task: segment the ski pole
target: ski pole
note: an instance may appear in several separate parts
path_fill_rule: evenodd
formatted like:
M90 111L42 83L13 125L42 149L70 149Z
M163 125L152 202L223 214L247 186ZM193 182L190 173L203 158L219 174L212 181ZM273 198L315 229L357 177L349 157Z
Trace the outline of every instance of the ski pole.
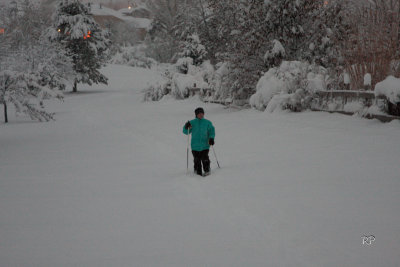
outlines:
M189 154L190 138L190 128L188 128L188 135L187 150L187 174L189 174Z
M218 161L217 156L215 152L214 146L212 146L213 152L217 162L218 168L221 168Z

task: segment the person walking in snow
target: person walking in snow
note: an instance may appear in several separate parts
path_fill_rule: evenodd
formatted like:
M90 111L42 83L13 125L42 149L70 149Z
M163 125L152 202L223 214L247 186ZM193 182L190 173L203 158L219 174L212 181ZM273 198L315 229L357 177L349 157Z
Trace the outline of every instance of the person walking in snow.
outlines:
M191 145L192 152L194 159L194 170L198 175L202 175L202 169L204 169L204 175L210 174L210 169L209 148L214 145L215 129L212 123L208 120L204 118L204 109L200 107L195 110L196 119L186 122L183 128L183 132L185 135L192 134Z

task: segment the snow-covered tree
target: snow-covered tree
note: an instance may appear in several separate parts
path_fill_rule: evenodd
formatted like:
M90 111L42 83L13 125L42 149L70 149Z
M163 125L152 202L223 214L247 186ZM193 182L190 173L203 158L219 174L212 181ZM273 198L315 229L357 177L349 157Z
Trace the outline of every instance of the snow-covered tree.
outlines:
M206 58L207 52L205 46L201 44L199 37L196 33L192 33L194 34L189 35L186 40L182 43L182 49L183 51L179 53L179 56L184 58L189 57L193 59L193 63L196 67L202 64Z
M77 83L85 83L90 85L93 83L102 83L107 84L107 77L100 73L99 70L105 62L107 55L107 51L110 45L107 32L101 29L94 19L87 7L78 0L61 0L53 17L53 27L50 35L52 40L56 40L64 46L68 55L72 60L76 74L73 88L73 92L77 92Z
M32 120L47 121L53 119L53 114L48 112L45 110L43 100L51 98L62 98L62 93L56 88L51 88L50 81L43 77L40 69L34 71L26 72L7 70L0 71L0 101L4 106L5 122L8 122L7 115L7 103L13 104L18 114L19 113L24 113L30 116Z
M238 33L238 24L244 20L243 13L244 8L247 4L241 3L244 1L236 0L207 0L202 2L203 4L201 8L203 10L201 18L202 23L197 23L202 26L197 31L208 52L208 56L213 62L226 61L229 56L230 47L234 45Z
M178 23L178 7L184 0L148 0L147 5L149 9L152 13L154 18L150 27L146 40L148 47L148 56L152 57L160 62L172 62L179 49L179 41L176 37L176 32L175 28Z
M168 1L164 0L148 0L153 3L159 3L156 10L153 30L159 29L162 34L151 31L149 36L156 36L149 45L163 44L158 51L165 56L168 50L169 58L176 59L177 43L184 44L186 53L178 53L179 57L192 57L196 63L196 57L193 52L196 43L186 37L198 36L207 54L207 59L211 59L211 63L228 62L229 78L225 86L229 87L231 97L243 99L248 99L254 92L257 81L269 68L279 66L282 61L303 61L329 68L334 68L343 63L340 47L347 35L349 24L345 18L346 14L345 0L326 1L320 0L280 0L258 1L226 0L203 0L199 1L181 0Z
M5 119L7 123L7 104L13 104L17 112L28 114L32 119L43 120L51 120L53 115L44 109L44 100L51 98L63 98L60 90L64 89L72 72L72 65L62 49L55 44L50 42L45 33L48 26L46 18L41 9L26 1L13 3L11 6L6 6L3 21L8 31L0 39L2 50L6 53L0 54L0 101L4 106Z
M213 38L223 50L217 54L224 55L219 59L230 63L230 89L234 97L246 99L254 92L255 86L262 74L272 67L279 66L282 60L299 60L317 64L327 67L334 67L339 63L340 57L338 43L345 35L347 27L344 18L344 8L341 0L333 1L295 0L244 1L236 0L208 0L211 12L210 22L217 31L217 35L213 35ZM207 41L202 42L207 46Z
M230 64L229 83L228 85L231 92L231 97L238 99L248 99L255 89L255 85L265 69L264 57L269 44L274 39L270 37L268 28L269 22L266 15L268 10L264 1L251 1L247 2L237 0L236 5L231 7L237 9L234 13L236 22L233 28L227 28L231 30L229 34L235 38L230 38L230 42L227 47L226 59Z
M342 0L332 1L298 0L296 1L286 0L269 0L265 7L265 14L261 14L262 19L265 23L260 33L267 34L268 38L268 43L267 47L271 48L271 40L276 49L276 40L279 41L285 51L284 57L281 53L276 53L277 58L281 57L285 60L304 60L312 63L316 63L326 67L336 66L340 57L337 45L339 40L344 38L349 27L344 18L346 9ZM267 68L278 66L281 61L273 59L270 52L269 57L270 61L266 62Z
M181 49L181 43L186 41L188 37L195 33L199 36L201 40L212 40L209 33L208 14L206 0L147 0L147 6L152 13L154 18L147 38L147 43L149 47L149 55L162 62L175 62Z

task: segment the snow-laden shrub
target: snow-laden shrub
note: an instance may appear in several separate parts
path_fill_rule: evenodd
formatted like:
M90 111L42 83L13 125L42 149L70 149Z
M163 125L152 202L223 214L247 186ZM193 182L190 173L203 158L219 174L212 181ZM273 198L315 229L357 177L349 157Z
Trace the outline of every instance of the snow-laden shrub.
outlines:
M360 100L354 100L356 101L347 102L346 104L342 105L342 103L335 103L331 102L329 107L330 107L329 111L342 111L355 114L362 117L365 117L369 115L384 115L386 114L384 104L376 103L375 105L375 103L369 106L364 101Z
M230 95L231 93L228 86L229 82L229 63L225 62L220 62L222 63L217 64L217 69L213 72L212 76L209 80L210 85L214 92L214 100L220 100L224 101L231 97Z
M210 83L213 78L215 72L216 72L214 67L209 60L205 61L204 61L201 66L201 74L203 78L206 82Z
M200 66L195 66L191 64L192 60L191 58L183 58L174 65L169 65L165 71L164 78L165 76L165 81L153 84L144 90L145 94L144 100L149 101L158 101L165 95L170 95L177 99L182 99L190 96L190 89L198 88L202 94L203 90L209 88L209 80L212 76L214 72L213 66L207 61L203 62ZM187 71L183 74L180 68L184 62L187 67Z
M189 57L192 58L192 62L195 66L199 66L200 65L205 61L207 54L207 52L205 46L201 44L201 42L199 37L197 33L192 33L194 34L188 35L186 39L182 44L182 52L179 53L179 56L185 58Z
M207 87L210 80L211 80L215 71L214 68L209 61L205 61L202 65L199 66L189 65L187 75L189 75L194 76L196 80L207 83ZM207 88L205 85L204 88Z
M152 84L147 88L144 91L144 101L157 101L161 100L164 96L170 93L171 89L171 80L169 79L165 79L161 80L157 80L154 84Z
M195 76L187 74L175 73L172 78L171 91L172 96L173 96L178 99L186 98L190 96L189 89L192 88L196 88L203 89L208 88L208 83L205 82L201 76Z
M109 62L113 64L126 65L134 67L151 68L157 65L158 64L154 59L147 57L145 52L146 47L142 45L137 45L139 46L122 47L119 52L117 52Z
M27 72L8 70L4 70L0 72L0 83L2 86L0 89L0 102L2 105L9 103L13 105L17 114L21 114L23 113L29 115L32 120L47 121L52 120L54 114L46 111L44 104L44 100L54 98L62 99L62 94L57 87L53 87L50 81L43 80L45 73L43 70L38 70Z
M303 108L302 104L302 100L304 97L304 90L302 89L298 89L295 93L287 94L288 93L283 93L276 95L273 96L268 105L266 109L267 112L272 112L286 110L301 111Z
M193 65L193 58L187 57L178 59L177 63L174 65L176 72L171 75L171 92L172 96L178 99L186 98L190 96L189 89L194 88L204 89L209 88L208 79L212 74L215 71L209 61L204 61L201 65L197 66Z
M266 53L264 56L264 60L268 66L274 66L279 65L279 64L282 60L286 54L285 49L282 44L282 43L275 39L270 44L271 47Z
M190 66L193 65L193 59L189 57L182 57L184 58L179 58L175 64L176 70L183 74L187 74Z
M299 111L302 109L307 108L311 99L310 95L317 91L326 89L327 79L327 70L324 68L319 66L311 65L305 62L293 61L283 61L280 67L272 68L260 78L257 85L255 94L251 96L250 101L251 106L260 110L266 110L271 112L278 108ZM268 107L270 103L272 106Z
M374 91L376 96L386 96L391 103L395 104L400 103L400 79L392 76L388 76L384 81L377 83L375 87L375 91Z

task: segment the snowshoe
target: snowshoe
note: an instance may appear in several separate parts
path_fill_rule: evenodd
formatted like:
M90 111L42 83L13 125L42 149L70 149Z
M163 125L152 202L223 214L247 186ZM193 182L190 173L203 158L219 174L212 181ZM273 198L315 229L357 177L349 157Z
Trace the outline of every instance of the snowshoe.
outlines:
M209 170L208 172L204 172L203 177L205 177L211 174L211 172Z

